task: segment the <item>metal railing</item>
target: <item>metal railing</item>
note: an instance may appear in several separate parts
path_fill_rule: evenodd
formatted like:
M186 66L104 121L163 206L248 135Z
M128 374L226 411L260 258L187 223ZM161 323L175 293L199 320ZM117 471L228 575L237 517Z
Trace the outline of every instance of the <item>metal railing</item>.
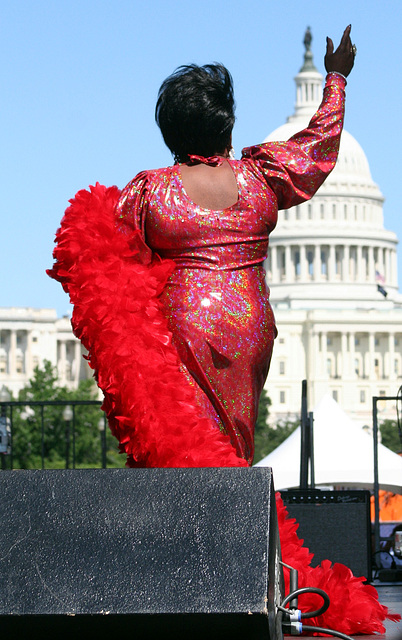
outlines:
M106 468L108 451L113 448L117 453L117 447L110 443L109 438L106 415L100 409L102 402L97 400L35 401L0 401L0 466L2 470L18 468L68 468L85 467L85 463L77 461L77 446L79 442L80 435L77 431L77 426L81 421L81 436L85 431L86 423L79 411L84 407L99 407L99 417L95 414L90 416L87 421L92 434L92 441L98 451L91 451L92 458L98 458L87 466ZM29 459L31 452L26 452L27 465L23 466L15 460L16 456L15 442L23 428L28 422L35 437L36 445L36 453L35 460L41 460L36 465ZM58 464L54 467L49 459L49 443L50 431L53 431L53 441L57 442L58 452ZM60 408L60 412L53 412L52 418L57 424L57 430L46 415L47 409L52 408ZM54 440L54 430L59 434L58 440Z

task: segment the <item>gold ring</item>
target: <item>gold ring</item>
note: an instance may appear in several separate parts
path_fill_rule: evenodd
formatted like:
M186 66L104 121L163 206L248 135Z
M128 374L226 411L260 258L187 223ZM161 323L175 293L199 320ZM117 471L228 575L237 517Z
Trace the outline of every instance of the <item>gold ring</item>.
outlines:
M352 50L353 55L356 56L357 50L357 48L355 44L353 44L352 47L351 52Z

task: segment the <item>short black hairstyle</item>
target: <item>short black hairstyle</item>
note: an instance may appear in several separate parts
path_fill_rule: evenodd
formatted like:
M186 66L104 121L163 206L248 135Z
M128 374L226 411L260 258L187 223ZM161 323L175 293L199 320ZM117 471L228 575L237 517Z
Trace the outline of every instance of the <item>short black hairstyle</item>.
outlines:
M166 144L171 151L176 162L187 162L189 154L199 155L208 157L217 153L222 153L230 147L231 135L235 119L234 113L235 107L232 76L222 64L210 64L202 66L192 64L181 66L163 82L159 90L155 113L155 118Z

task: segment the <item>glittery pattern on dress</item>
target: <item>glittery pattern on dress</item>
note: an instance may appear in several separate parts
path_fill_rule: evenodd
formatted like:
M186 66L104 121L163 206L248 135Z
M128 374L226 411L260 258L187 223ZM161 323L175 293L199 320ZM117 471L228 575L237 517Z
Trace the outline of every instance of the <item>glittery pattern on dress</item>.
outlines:
M238 197L237 203L221 211L209 210L198 205L189 198L183 186L179 165L141 173L123 190L116 212L119 227L128 234L131 229L140 229L147 245L161 257L174 260L176 267L161 296L173 339L190 384L194 385L200 406L217 427L228 434L239 455L251 464L254 449L253 440L259 397L268 372L276 330L263 264L267 256L269 236L277 224L278 209L288 208L311 198L335 165L343 122L345 80L337 74L328 74L322 105L306 129L285 142L266 143L244 149L241 160L228 160L237 181Z

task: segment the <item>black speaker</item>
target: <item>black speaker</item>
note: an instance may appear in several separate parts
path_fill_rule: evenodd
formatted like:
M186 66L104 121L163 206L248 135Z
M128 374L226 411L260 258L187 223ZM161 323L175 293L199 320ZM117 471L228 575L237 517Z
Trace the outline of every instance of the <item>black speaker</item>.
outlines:
M141 469L34 471L0 471L0 630L27 638L36 631L41 635L56 633L59 638L68 636L106 638L128 632L136 638L181 638L190 633L190 638L275 638L275 610L280 594L279 543L271 469Z
M350 568L356 576L363 576L371 582L371 535L370 512L370 492L365 490L333 491L311 489L309 490L289 490L281 491L281 495L291 517L295 517L299 524L298 535L314 555L312 565L317 566L322 560L327 559L344 564Z

